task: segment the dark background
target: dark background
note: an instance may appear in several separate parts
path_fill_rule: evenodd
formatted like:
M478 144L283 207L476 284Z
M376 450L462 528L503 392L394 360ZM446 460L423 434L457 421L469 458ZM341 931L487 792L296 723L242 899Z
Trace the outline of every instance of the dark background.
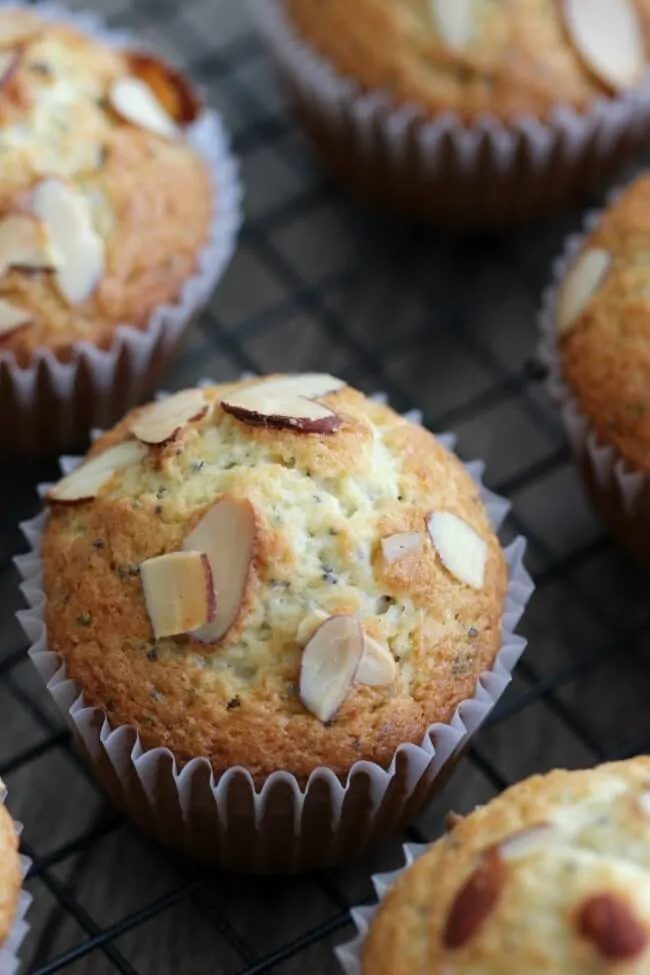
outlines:
M114 26L130 27L202 82L230 129L246 186L246 221L237 256L209 308L191 333L185 352L163 385L179 389L206 375L225 380L245 371L322 369L339 375L367 391L386 390L397 409L419 406L433 431L455 430L463 458L484 457L489 487L511 498L515 507L503 537L522 532L531 540L527 562L539 588L522 627L532 643L501 706L445 794L410 834L413 839L436 836L446 809L468 810L514 779L558 765L579 766L645 749L650 737L650 608L646 581L607 540L582 499L560 425L547 400L533 362L539 297L564 236L581 224L579 211L560 221L493 238L463 242L401 227L368 213L343 198L315 162L283 107L265 54L252 28L245 4L231 0L106 0L93 5ZM24 547L16 523L36 510L35 482L54 476L52 465L17 468L2 460L0 486L0 774L10 787L10 810L25 823L25 850L36 859L28 887L35 899L29 917L32 929L22 951L26 971L106 975L117 972L165 975L337 972L331 946L352 936L346 908L371 896L370 873L399 863L401 838L353 869L287 881L198 875L141 839L109 809L69 748L68 738L25 657L25 640L12 615L21 602L10 557Z

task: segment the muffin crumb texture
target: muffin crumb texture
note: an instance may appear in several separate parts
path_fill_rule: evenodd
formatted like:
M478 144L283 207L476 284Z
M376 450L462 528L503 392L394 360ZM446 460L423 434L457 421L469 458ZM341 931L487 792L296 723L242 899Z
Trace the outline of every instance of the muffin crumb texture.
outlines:
M558 349L561 371L580 410L603 443L611 443L634 468L646 472L650 470L650 292L650 176L644 175L633 182L604 213L571 262L559 289L555 313Z
M363 947L362 968L364 975L415 975L425 971L431 975L500 975L507 971L538 975L602 975L617 972L644 975L650 970L650 758L643 757L579 772L557 771L516 784L488 804L454 823L453 829L401 875L382 902Z
M18 904L21 885L21 875L18 851L18 839L13 822L3 803L7 791L0 779L0 950L10 934Z
M22 367L28 365L36 348L46 347L65 362L75 341L87 341L105 349L120 323L145 328L156 306L177 300L185 283L196 271L198 254L207 236L212 203L209 176L202 161L185 140L183 129L198 116L200 105L186 80L172 68L147 53L109 48L65 24L46 21L29 10L0 10L0 144L2 167L0 174L0 352L11 352Z
M507 4L490 0L358 0L351 18L348 0L284 0L285 8L299 36L334 65L340 74L355 79L366 90L384 90L398 103L419 105L431 117L450 110L469 122L480 114L494 115L505 121L525 114L546 119L557 105L567 105L581 111L597 98L608 97L640 84L646 75L650 28L650 0L557 0L513 0Z
M449 721L458 703L474 694L477 677L492 665L500 644L506 577L505 561L475 485L463 466L427 432L327 375L282 376L186 391L131 412L116 428L95 443L86 461L49 491L50 513L43 544L49 649L60 653L88 704L105 709L112 726L134 725L145 747L168 746L181 765L195 757L209 757L216 772L242 764L260 781L274 770L287 769L303 780L319 765L343 775L361 758L387 765L401 742L421 743L429 724Z

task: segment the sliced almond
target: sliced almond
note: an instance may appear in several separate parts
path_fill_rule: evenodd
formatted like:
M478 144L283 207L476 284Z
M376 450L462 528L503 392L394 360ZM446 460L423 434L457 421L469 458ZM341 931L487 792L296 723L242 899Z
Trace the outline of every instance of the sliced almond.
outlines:
M581 254L570 267L559 291L556 315L557 334L562 335L570 329L581 312L600 286L611 264L611 257L607 251L600 249L588 249Z
M182 551L151 558L141 564L140 571L147 610L156 639L183 634L209 623L214 619L215 608L214 589L209 561L206 555L196 552Z
M184 75L162 60L142 52L127 52L126 57L128 62L130 74L144 82L152 92L160 105L169 117L181 125L191 124L199 115L201 107L200 101L195 91Z
M0 299L0 338L4 337L30 322L32 318L31 313L3 299Z
M123 120L165 138L175 138L179 133L178 127L160 104L151 88L139 78L132 76L128 76L115 82L110 90L109 97L111 106Z
M46 233L37 219L32 214L16 212L7 214L0 222L0 278L10 268L26 268L31 270L52 269L56 264L56 258L49 244Z
M62 503L75 503L92 499L97 496L99 491L110 479L115 472L137 463L146 454L146 448L134 440L129 440L111 447L77 467L74 471L62 479L48 492L47 500Z
M432 14L441 39L446 46L453 49L461 50L467 47L474 36L475 26L472 16L472 0L430 0Z
M14 74L20 64L22 59L19 50L13 49L0 50L0 87L6 84Z
M187 423L201 419L207 413L208 405L202 389L187 389L154 404L138 415L129 427L130 432L139 440L145 444L156 445L164 443L174 438Z
M427 527L434 546L444 565L455 578L477 590L483 588L488 551L488 545L475 530L459 517L449 512L435 512L428 518Z
M345 699L354 680L364 650L364 636L359 622L353 615L332 616L318 628L307 644L303 652L300 676L300 696L306 708L324 723L331 720Z
M53 246L57 261L55 279L62 296L72 304L82 303L89 298L103 274L105 261L103 240L97 233L93 225L91 206L82 193L58 179L50 178L39 183L33 192L32 205L34 213L43 221Z
M223 409L245 423L280 428L288 428L298 432L328 434L335 432L343 421L334 411L315 400L346 385L340 380L326 374L306 374L266 380L242 387L236 388L221 401Z
M618 895L603 893L588 898L582 905L577 915L577 925L581 935L592 943L602 957L613 962L621 961L635 957L642 953L648 945L648 935L642 924L635 916L629 904Z
M398 673L396 661L388 649L373 638L364 633L364 650L355 677L356 682L368 686L386 686L393 683Z
M500 843L498 848L501 856L508 861L524 858L530 853L534 852L553 842L557 834L549 823L540 823L512 834Z
M420 532L399 532L381 539L382 552L384 557L387 562L391 563L401 558L419 551L425 535Z
M496 850L492 850L483 856L478 866L460 888L451 906L443 932L443 945L449 949L458 949L464 946L476 935L499 901L505 882L506 873L504 862Z
M604 83L615 90L628 88L641 82L646 69L646 53L642 25L634 3L629 0L563 0L562 6L568 34L578 53L589 69Z
M329 618L328 614L317 608L308 616L303 619L299 625L296 635L296 642L299 647L303 648L309 641L311 637L323 622Z
M183 542L183 550L205 552L210 564L216 599L216 609L213 620L206 626L201 626L192 634L203 643L217 643L237 620L245 593L254 550L255 534L255 512L249 501L225 497L216 503L205 515Z
M36 35L43 27L43 21L27 10L16 8L0 12L0 48L13 47L25 42Z

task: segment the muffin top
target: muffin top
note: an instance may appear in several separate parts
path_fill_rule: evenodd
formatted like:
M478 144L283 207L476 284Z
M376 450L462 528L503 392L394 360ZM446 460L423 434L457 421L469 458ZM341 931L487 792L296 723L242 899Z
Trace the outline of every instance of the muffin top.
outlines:
M503 975L506 971L534 975L604 975L615 972L644 975L650 970L650 758L643 757L579 772L557 771L519 783L461 821L401 876L381 904L364 946L362 972L374 975Z
M21 875L18 851L18 839L13 822L3 803L6 795L6 788L0 778L0 950L8 937L12 927L18 903L21 886Z
M463 466L427 432L328 375L282 376L187 391L135 411L93 445L89 461L49 492L50 514L42 541L49 648L63 656L69 674L81 685L87 703L105 709L112 725L135 725L145 747L168 746L181 764L197 756L208 756L216 771L243 764L257 780L283 768L303 780L319 765L343 775L361 758L387 765L402 742L421 742L431 722L449 721L459 701L473 696L478 675L490 667L498 650L506 580L505 561L475 485Z
M571 262L559 290L555 313L559 357L562 374L575 398L580 409L596 432L601 442L614 444L623 457L638 469L650 471L650 252L650 176L642 176L630 185L609 209L604 212L594 230L587 236Z
M398 103L416 104L431 117L449 110L468 122L485 113L507 120L524 115L545 119L557 105L569 105L582 111L595 99L638 85L647 70L646 57L650 44L650 0L606 0L598 3L582 0L510 0L506 3L495 0L356 0L352 17L348 0L282 0L299 36L333 64L340 74L354 79L366 90L384 90Z
M177 299L185 281L195 273L198 253L206 239L212 206L210 179L203 162L184 138L183 127L195 118L199 108L190 87L174 70L147 54L112 49L63 24L44 21L28 10L0 11L0 352L12 351L20 365L28 365L35 348L46 346L65 361L74 342L87 341L106 348L117 325L125 323L144 328L155 306Z

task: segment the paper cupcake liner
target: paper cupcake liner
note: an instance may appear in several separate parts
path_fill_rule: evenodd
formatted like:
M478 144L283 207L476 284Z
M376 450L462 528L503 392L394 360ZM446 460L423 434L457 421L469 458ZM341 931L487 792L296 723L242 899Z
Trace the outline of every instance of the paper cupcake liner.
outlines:
M556 339L556 311L559 289L569 265L586 237L600 220L603 210L589 212L584 220L582 232L568 236L562 253L553 264L551 282L544 293L538 321L541 335L539 356L548 370L547 389L559 412L588 496L596 511L614 533L637 559L650 565L650 481L645 473L634 468L611 443L604 443L581 410L571 389L564 379ZM605 206L611 206L622 191L620 187L609 193Z
M469 127L450 111L431 121L416 105L394 106L385 92L364 93L354 81L338 74L333 66L298 37L284 9L283 0L249 0L275 62L288 97L312 142L341 181L355 194L386 207L447 228L466 231L495 227L549 214L587 196L614 174L644 142L650 115L650 73L641 86L610 99L599 98L583 113L559 104L546 121L523 116L506 125L493 116L483 114Z
M416 860L431 848L431 844L405 844L403 848L404 856L404 862L403 866L393 871L372 876L372 881L378 900L376 904L353 908L350 913L357 930L354 938L333 950L346 975L361 975L362 969L362 954L363 946L373 919L376 914L385 895L396 882L404 871L408 870Z
M25 916L32 901L31 895L23 889L20 894L14 918L13 925L8 937L3 944L0 944L0 975L15 975L19 967L18 952L26 934L29 926L25 920ZM31 865L31 860L21 854L20 858L20 866L23 879L25 878ZM0 804L3 804L7 794L0 787ZM16 831L19 837L22 832L22 824L14 822Z
M305 786L286 770L272 773L258 790L248 770L235 766L216 778L207 758L196 758L179 770L169 749L144 750L133 726L111 727L103 710L86 706L80 686L68 676L60 656L48 650L44 615L45 603L40 556L41 536L48 514L44 512L21 526L31 551L15 560L24 581L20 587L30 607L17 615L31 643L30 656L83 751L113 801L144 830L168 846L201 860L224 868L256 872L291 872L324 867L356 858L414 818L450 774L473 736L504 691L527 641L514 633L534 586L523 564L525 541L518 537L505 551L509 581L502 625L502 644L491 669L479 677L473 698L461 702L449 724L431 724L420 746L408 742L399 746L388 769L367 761L356 762L343 783L327 768L314 769ZM494 529L499 528L509 509L509 503L482 486L483 463L479 461L465 465L477 484ZM81 459L65 457L60 461L63 472L70 472ZM437 439L452 450L454 437L445 434ZM415 410L408 418L418 423L422 416ZM43 496L48 484L38 489Z
M69 362L60 362L48 348L37 349L28 368L21 368L11 352L0 350L0 450L30 455L55 454L82 444L92 426L110 427L125 411L150 394L160 374L172 360L188 326L207 301L231 259L241 221L240 188L237 163L230 152L228 137L218 114L207 108L187 131L187 138L208 166L213 187L213 212L207 241L199 255L196 274L186 282L176 301L157 307L144 329L125 323L117 327L109 349L101 349L87 342L75 342ZM55 3L38 5L39 13L51 19L70 22L76 28L116 47L140 43L122 32L108 31L92 14L71 14ZM1 8L17 4L0 4Z

